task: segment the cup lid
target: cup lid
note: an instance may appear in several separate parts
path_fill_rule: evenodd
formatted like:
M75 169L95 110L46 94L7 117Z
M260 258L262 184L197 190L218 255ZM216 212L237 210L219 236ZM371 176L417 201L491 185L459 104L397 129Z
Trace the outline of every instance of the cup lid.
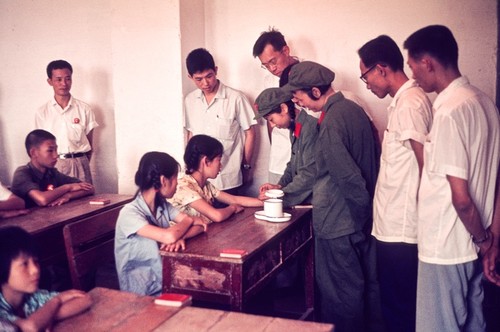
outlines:
M272 198L279 198L284 196L284 194L283 190L279 189L270 189L265 192L265 196Z

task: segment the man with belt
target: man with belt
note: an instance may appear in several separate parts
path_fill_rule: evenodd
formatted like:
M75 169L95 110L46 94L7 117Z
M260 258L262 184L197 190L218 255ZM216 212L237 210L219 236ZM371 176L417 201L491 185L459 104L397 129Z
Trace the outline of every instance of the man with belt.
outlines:
M72 84L72 74L73 70L71 64L63 60L56 60L49 63L47 67L48 83L54 89L54 97L37 111L35 117L35 127L38 129L43 129L55 135L58 143L59 159L55 167L61 172L66 175L77 178L85 182L92 183L90 167L90 160L92 152L92 139L93 129L99 126L89 105L73 97L70 92Z

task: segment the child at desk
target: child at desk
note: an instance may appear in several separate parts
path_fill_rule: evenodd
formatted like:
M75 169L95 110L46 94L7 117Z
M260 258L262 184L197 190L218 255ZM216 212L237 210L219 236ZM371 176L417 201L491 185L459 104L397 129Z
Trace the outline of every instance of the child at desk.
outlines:
M135 182L139 189L134 200L124 206L120 213L117 221L115 237L115 255L116 267L121 290L132 292L143 295L160 295L162 285L162 263L158 248L160 242L162 250L177 251L185 249L185 239L192 237L206 230L206 225L200 218L188 216L167 203L166 198L171 198L176 189L179 164L170 155L160 152L148 152L141 158L138 169L135 175ZM174 225L170 226L170 221L175 221Z
M64 204L72 199L94 194L94 188L90 183L82 182L78 179L60 173L55 167L58 157L56 140L55 136L44 130L38 129L30 132L25 139L25 144L26 150L30 158L30 162L26 165L17 168L13 177L12 189L13 193L25 200L27 207L40 206L52 206Z
M184 155L184 159L186 166L186 173L179 181L176 193L169 201L171 204L190 215L195 216L201 216L207 223L224 221L232 215L242 211L244 207L256 207L263 206L263 202L257 198L241 196L236 196L220 190L208 181L210 179L215 179L221 169L221 159L223 152L223 145L216 139L206 135L195 135L188 142ZM218 209L212 206L215 199L228 205L227 207Z
M43 331L50 327L55 322L69 317L88 309L91 305L91 298L83 292L76 290L71 290L60 293L37 289L40 276L40 269L36 252L31 235L21 228L12 226L10 227L0 228L0 282L1 286L0 301L0 319L9 321L16 325L23 331Z

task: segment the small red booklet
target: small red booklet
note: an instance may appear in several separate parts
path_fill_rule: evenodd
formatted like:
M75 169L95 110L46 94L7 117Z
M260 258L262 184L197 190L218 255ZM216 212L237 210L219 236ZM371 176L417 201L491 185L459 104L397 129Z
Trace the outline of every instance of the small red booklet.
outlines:
M220 252L220 257L235 258L241 258L247 254L247 251L242 249L238 249L226 248L227 249L222 249Z
M184 294L172 293L165 293L161 295L154 299L154 303L158 305L181 307L189 305L192 303L192 296Z
M94 199L92 199L89 203L92 205L103 205L108 204L110 203L110 199L96 198Z

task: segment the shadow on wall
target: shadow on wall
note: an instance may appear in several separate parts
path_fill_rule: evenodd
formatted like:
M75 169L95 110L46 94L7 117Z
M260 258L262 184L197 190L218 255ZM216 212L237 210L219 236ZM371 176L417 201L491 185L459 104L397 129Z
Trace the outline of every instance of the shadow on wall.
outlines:
M114 110L111 105L113 105L110 82L109 73L100 69L90 72L91 77L88 81L93 82L92 86L86 87L93 90L87 95L93 95L92 100L98 101L90 104L95 114L96 120L100 125L94 130L93 137L93 154L91 162L91 166L93 181L97 193L118 193L118 182L116 148L116 134Z

